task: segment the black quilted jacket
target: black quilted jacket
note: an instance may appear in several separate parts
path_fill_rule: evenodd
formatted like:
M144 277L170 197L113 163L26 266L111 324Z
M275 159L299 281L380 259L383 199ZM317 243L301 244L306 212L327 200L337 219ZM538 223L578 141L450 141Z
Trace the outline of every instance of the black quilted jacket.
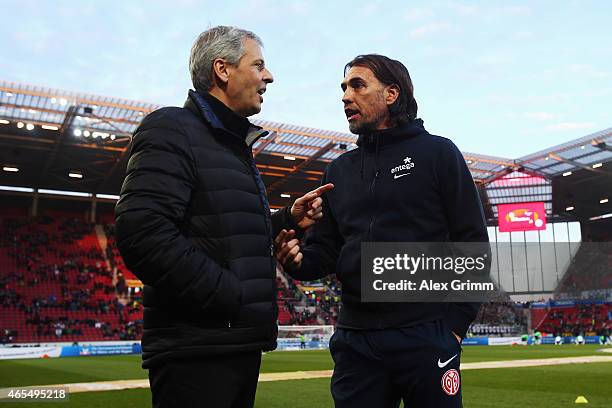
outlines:
M147 368L169 359L190 358L206 355L256 350L270 350L276 348L277 312L275 286L275 262L272 256L272 238L281 227L291 226L288 208L278 212L271 218L264 186L253 159L250 146L267 133L254 125L242 137L225 127L209 101L191 90L184 108L170 107L157 110L146 117L134 134L126 175L115 211L117 244L127 266L144 284L144 304L143 367Z

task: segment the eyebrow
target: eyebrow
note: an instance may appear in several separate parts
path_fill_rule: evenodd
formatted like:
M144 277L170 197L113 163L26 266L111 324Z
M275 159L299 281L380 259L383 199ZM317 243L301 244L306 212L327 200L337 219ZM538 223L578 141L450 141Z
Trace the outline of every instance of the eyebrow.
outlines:
M363 78L356 76L352 78L349 81L342 81L340 85L343 91L344 89L345 91L347 84L347 82L350 84L354 84L356 82L360 81L365 82L365 80Z

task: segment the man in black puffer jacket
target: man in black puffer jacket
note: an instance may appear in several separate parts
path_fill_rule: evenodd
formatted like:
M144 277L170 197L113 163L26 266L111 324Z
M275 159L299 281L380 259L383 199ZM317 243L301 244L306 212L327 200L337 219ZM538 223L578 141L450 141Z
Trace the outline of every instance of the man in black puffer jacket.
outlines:
M180 406L247 407L253 406L262 350L272 350L276 347L277 325L276 282L273 238L281 228L307 228L322 216L320 194L331 186L320 188L298 199L291 208L285 208L271 216L264 185L252 156L251 147L265 132L245 119L260 111L266 86L273 81L261 55L261 40L251 32L237 28L220 26L204 31L195 42L190 57L190 69L195 91L191 91L183 108L163 108L148 115L134 134L126 175L116 209L116 227L117 245L127 266L144 284L144 304L143 367L148 368L154 407Z
M294 279L313 280L335 273L342 286L342 307L330 347L335 366L331 387L336 407L397 407L402 398L406 407L438 408L456 408L462 406L459 369L461 340L478 311L479 303L440 303L362 302L361 269L361 242L489 242L481 203L469 170L459 150L449 139L428 134L420 119L416 119L417 107L408 71L400 62L378 55L364 55L354 59L345 68L343 103L351 132L359 135L358 148L344 154L329 164L323 177L323 183L332 182L336 187L323 198L324 215L322 220L307 232L302 249L291 231L279 234L277 245L285 245L278 253L279 259Z

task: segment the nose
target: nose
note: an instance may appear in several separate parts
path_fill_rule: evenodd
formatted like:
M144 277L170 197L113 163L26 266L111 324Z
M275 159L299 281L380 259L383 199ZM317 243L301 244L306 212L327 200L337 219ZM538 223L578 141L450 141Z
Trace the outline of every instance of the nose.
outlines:
M266 68L264 71L263 81L266 83L271 83L275 80L274 79L271 72Z
M342 102L346 105L352 102L352 96L350 90L350 88L348 88L343 92Z

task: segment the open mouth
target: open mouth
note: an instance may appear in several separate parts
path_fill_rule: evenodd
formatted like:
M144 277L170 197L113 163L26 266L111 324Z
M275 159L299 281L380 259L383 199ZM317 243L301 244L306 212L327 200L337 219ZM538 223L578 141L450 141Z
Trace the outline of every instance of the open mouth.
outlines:
M263 95L266 91L266 89L264 88L260 89L256 92L260 95L260 102L263 102Z
M345 114L347 118L348 122L349 121L356 119L359 114L359 111L351 109L345 109Z

